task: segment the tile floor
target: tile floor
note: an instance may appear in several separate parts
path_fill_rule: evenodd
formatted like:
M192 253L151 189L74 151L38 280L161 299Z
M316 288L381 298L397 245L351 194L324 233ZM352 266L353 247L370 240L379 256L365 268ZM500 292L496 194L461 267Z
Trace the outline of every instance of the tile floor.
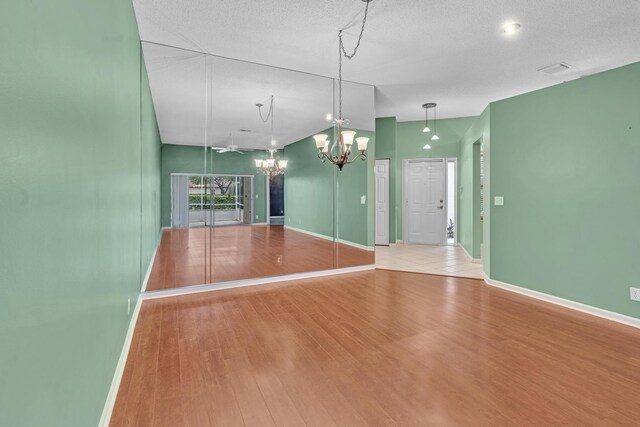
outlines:
M483 277L482 263L472 262L460 246L446 245L439 246L431 245L420 245L399 244L392 246L376 246L376 267L384 269L462 277L479 278Z

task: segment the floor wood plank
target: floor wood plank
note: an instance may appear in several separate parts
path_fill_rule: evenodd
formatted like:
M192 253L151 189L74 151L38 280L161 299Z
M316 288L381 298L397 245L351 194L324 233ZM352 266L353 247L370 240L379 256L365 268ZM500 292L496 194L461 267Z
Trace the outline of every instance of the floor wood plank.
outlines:
M551 425L634 425L640 418L640 330L484 285L482 281L379 270L367 272L234 289L143 302L112 420L111 426L304 425L416 425L530 426Z

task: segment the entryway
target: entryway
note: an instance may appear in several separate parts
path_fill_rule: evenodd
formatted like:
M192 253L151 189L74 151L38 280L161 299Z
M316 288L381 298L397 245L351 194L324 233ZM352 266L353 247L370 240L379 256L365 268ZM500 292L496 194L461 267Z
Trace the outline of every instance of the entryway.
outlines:
M404 208L403 213L403 234L405 243L439 245L456 243L456 204L457 198L456 185L457 163L456 159L412 159L404 161L403 174L404 178L403 189Z

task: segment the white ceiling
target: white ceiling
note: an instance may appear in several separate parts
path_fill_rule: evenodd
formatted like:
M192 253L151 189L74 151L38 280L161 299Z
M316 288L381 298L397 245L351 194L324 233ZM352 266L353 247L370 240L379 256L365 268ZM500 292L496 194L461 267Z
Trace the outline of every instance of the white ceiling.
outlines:
M333 91L334 79L293 71L234 60L143 42L143 51L163 143L189 145L202 145L224 147L233 143L241 148L268 149L272 138L269 115L270 95L274 96L274 124L273 137L278 148L324 130L332 125L326 116L333 113ZM375 130L374 103L374 89L371 85L343 82L345 99L343 110L352 127L365 130ZM256 103L262 103L262 119Z
M376 117L397 116L399 120L421 119L424 114L421 104L427 101L437 102L439 118L478 115L489 102L551 85L640 60L640 0L506 0L481 1L461 0L374 0L371 4L367 27L357 57L344 63L344 78L376 86ZM133 0L142 39L245 60L330 76L337 74L337 29L350 25L344 38L348 49L354 44L364 3L358 0L323 0L298 2L278 0ZM550 77L535 70L558 62L566 62L575 68L563 74ZM510 36L501 32L501 26L509 20L522 24L520 32Z

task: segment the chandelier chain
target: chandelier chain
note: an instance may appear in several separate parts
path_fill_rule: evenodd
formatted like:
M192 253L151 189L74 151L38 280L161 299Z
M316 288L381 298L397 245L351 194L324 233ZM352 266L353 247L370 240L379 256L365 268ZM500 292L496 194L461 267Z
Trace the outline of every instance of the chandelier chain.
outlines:
M257 104L260 116L261 119L263 123L267 123L273 112L273 94L270 98L270 105L269 110L265 119L263 116L261 109L262 108L262 104Z
M344 44L342 36L343 30L339 30L338 34L339 44L339 86L339 113L338 118L343 120L342 111L342 56L343 56L350 60L356 55L361 42L366 24L367 19L370 0L365 2L366 4L361 29L355 46L351 54L347 53Z

